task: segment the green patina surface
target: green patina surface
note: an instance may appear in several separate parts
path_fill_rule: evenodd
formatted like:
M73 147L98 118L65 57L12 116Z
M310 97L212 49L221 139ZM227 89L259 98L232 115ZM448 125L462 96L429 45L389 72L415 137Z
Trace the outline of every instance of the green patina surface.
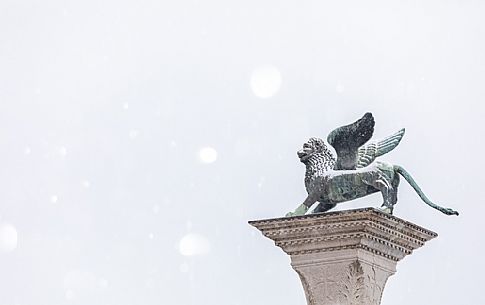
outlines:
M383 199L382 210L392 214L394 206L397 202L397 193L401 175L407 181L426 204L448 215L458 215L457 211L437 205L428 199L416 182L406 170L400 166L376 160L380 156L394 149L400 142L404 134L404 129L382 140L369 142L374 130L374 120L371 113L366 113L362 118L351 124L337 128L331 132L327 139L328 143L335 149L336 156L322 139L316 138L309 139L297 153L301 162L306 165L305 184L308 195L304 202L286 216L304 215L314 203L318 202L317 207L311 212L316 213L328 211L340 203L363 197L376 192L381 192Z

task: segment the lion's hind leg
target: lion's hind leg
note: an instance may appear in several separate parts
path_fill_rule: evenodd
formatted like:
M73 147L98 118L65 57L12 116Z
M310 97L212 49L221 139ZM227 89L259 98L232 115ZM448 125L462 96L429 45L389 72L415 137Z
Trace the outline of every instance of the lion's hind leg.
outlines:
M393 187L386 176L379 172L370 172L362 178L363 182L372 187L380 191L382 195L383 199L383 203L381 207L383 211L387 213L392 214L393 208L394 203L395 205L394 197L397 201L397 197L394 193Z
M399 175L394 175L393 180L392 178L391 185L392 189L390 191L390 203L393 207L397 202L398 186L399 186L400 180Z

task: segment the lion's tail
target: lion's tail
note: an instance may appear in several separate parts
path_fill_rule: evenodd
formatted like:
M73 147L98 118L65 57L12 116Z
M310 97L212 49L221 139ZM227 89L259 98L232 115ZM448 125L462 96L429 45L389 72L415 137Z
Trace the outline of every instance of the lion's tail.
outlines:
M394 167L395 171L405 178L406 181L413 187L416 192L425 203L433 208L438 210L447 215L458 215L460 214L456 211L449 208L444 208L440 206L435 204L430 200L429 200L421 189L416 182L412 177L403 167L396 165L394 165Z

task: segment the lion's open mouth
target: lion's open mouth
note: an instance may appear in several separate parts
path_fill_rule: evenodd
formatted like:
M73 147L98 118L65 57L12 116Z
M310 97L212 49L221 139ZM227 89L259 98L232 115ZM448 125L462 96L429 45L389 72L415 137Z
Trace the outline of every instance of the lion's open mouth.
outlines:
M305 152L301 150L302 151L298 151L297 154L300 160L301 162L302 160L302 162L307 160L309 156L310 155Z

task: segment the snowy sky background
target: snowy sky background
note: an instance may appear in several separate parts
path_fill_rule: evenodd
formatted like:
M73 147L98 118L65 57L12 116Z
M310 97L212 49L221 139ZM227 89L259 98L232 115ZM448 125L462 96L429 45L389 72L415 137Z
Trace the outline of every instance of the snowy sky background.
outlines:
M390 278L383 295L383 305L425 304L432 305L485 304L482 275L485 271L483 224L484 202L483 154L485 75L485 3L481 1L152 1L32 1L4 0L0 2L0 240L0 305L49 305L222 304L227 305L306 304L300 281L289 265L289 258L246 222L250 220L282 216L302 202L306 195L303 183L304 170L295 153L310 136L324 137L335 127L352 122L367 111L372 111L376 120L375 138L386 136L405 126L408 130L399 147L384 158L407 168L433 201L460 210L460 217L448 217L426 206L404 181L394 214L438 232L440 236L399 263L397 274ZM381 205L378 194L338 207L342 209Z

